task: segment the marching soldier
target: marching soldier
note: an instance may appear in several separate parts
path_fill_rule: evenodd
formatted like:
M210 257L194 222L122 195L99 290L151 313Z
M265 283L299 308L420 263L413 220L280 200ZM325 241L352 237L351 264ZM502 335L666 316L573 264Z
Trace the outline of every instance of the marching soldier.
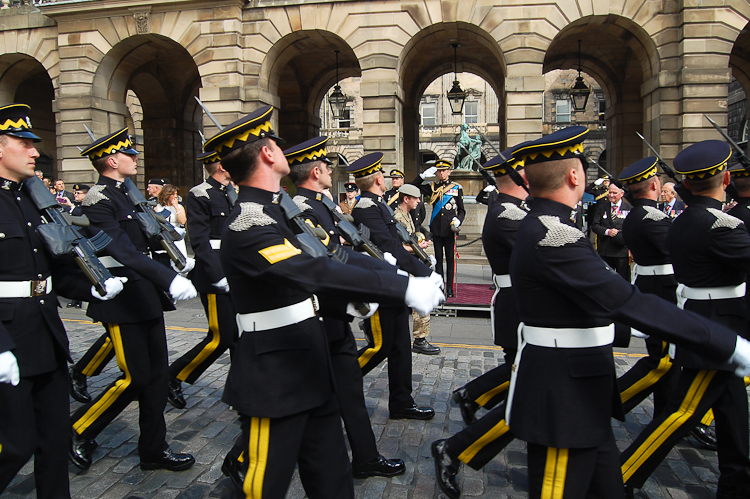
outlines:
M181 382L194 383L206 369L228 349L232 349L238 336L235 312L229 296L229 287L220 261L221 235L237 196L229 175L215 153L202 153L197 159L202 161L209 176L204 182L192 188L188 193L186 206L191 215L187 222L191 245L195 254L196 264L190 275L191 279L199 293L208 320L209 332L205 338L185 354L171 364L168 398L169 403L179 410L187 406L181 388Z
M356 342L348 322L331 317L324 317L323 323L329 344L340 410L352 452L352 469L355 478L366 478L372 476L392 476L405 473L405 465L401 459L387 459L378 452L364 398L362 374L358 361ZM332 187L330 162L326 156L326 143L329 137L318 137L304 142L284 152L290 166L290 177L297 188L297 193L294 200L303 211L303 215L314 225L322 228L327 234L328 248L338 247L340 235L330 211L323 202L323 190ZM383 263L385 270L394 270L389 264ZM366 262L371 264L375 261L368 257Z
M70 359L67 336L57 311L57 292L76 299L91 301L113 298L122 288L122 282L116 278L105 281L106 296L99 295L76 266L62 264L48 253L36 229L47 220L32 199L25 181L34 177L35 160L40 156L33 143L41 140L32 132L28 115L31 108L25 104L10 104L0 108L0 210L3 214L0 230L0 298L2 313L0 317L0 447L0 494L5 489L20 469L34 456L34 476L36 487L36 497L48 499L70 498L68 471L69 398L67 394L66 359Z
M678 154L674 162L675 171L684 175L683 185L693 194L688 208L673 221L668 236L668 244L676 279L679 283L678 301L681 307L714 320L742 336L748 335L745 283L750 266L750 238L742 220L722 212L722 203L731 178L726 165L731 156L730 146L722 141L708 140L690 146ZM748 403L743 379L735 374L735 367L721 358L711 358L704 354L687 350L678 344L674 362L681 367L676 388L670 394L669 410L655 418L622 455L622 472L625 483L632 488L640 488L671 448L699 422L710 407L715 415L720 477L718 483L717 499L748 497L750 493L750 459L748 445Z
M311 499L352 498L354 494L350 466L341 430L338 405L334 396L328 342L317 312L318 306L340 310L347 306L339 300L375 301L390 305L406 303L427 314L443 296L434 282L424 278L408 278L384 271L371 270L336 262L326 256L314 257L301 249L316 251L302 242L306 234L296 235L290 222L293 212L279 182L290 170L270 122L272 106L265 106L226 127L205 144L205 150L217 152L225 169L240 187L238 202L231 214L222 238L221 261L228 280L241 332L222 399L240 412L247 467L243 489L247 497L284 497L297 462L305 491ZM350 282L368 282L368 288L353 288Z
M493 271L493 281L497 288L492 300L491 311L491 320L495 344L503 346L506 362L480 376L454 392L453 399L458 405L467 428L448 439L435 441L432 446L438 484L449 498L454 499L460 495L457 478L459 462L463 462L475 469L480 469L504 448L514 437L505 421L505 400L510 378L511 368L517 349L518 310L513 296L509 271L509 263L518 227L529 210L524 201L528 193L517 181L523 182L523 162L513 156L514 152L519 146L515 146L484 164L483 168L493 173L497 182L498 192L495 200L488 210L482 235L484 248ZM475 413L480 406L491 410L477 421Z
M526 176L533 199L530 212L520 224L510 264L510 274L523 328L507 401L506 421L517 438L527 441L530 497L584 497L589 494L610 498L623 497L622 474L611 424L611 416L622 418L621 402L615 387L615 371L611 345L614 338L614 319L649 334L699 350L705 357L739 366L738 372L747 372L750 359L750 343L727 328L694 313L680 311L673 305L652 295L645 295L612 271L601 259L583 233L575 227L574 210L585 189L585 174L582 142L588 129L584 127L569 127L537 140L517 150L516 154L524 160Z
M443 253L445 253L447 269L446 286L446 296L449 298L454 296L455 288L454 284L455 266L456 235L465 216L465 211L463 203L463 190L460 184L450 181L451 165L447 160L438 160L435 165L416 177L411 183L419 187L422 193L432 206L432 210L429 228L433 236L434 250L437 263L436 270L442 277L443 273ZM424 179L436 173L437 171L438 181L428 184L424 184Z
M359 363L364 374L368 373L384 359L388 357L389 397L389 405L390 417L394 419L430 419L434 417L434 410L429 407L417 407L411 395L412 364L409 325L409 310L403 306L390 307L382 304L373 316L367 319L365 325L371 332L372 342L359 351ZM441 281L429 268L405 250L397 234L396 219L382 196L385 191L385 178L382 171L382 153L371 153L357 160L347 168L347 172L353 175L362 195L352 213L356 224L362 224L369 228L372 241L382 250L391 254L400 268L414 276L426 276Z
M142 227L133 201L123 188L125 181L136 174L137 167L136 152L125 128L97 140L80 153L89 157L100 176L96 185L92 186L84 200L82 209L91 222L90 231L102 230L113 239L105 250L108 256L101 259L114 275L127 278L123 292L110 302L90 304L86 315L104 325L123 374L91 402L78 409L71 418L72 424L70 458L82 470L91 466L91 441L133 400L139 401L141 435L138 444L141 469L183 470L193 466L194 459L192 455L172 453L166 441L166 427L163 412L167 401L168 359L163 311L175 309L172 300L191 299L198 294L189 280L149 258L150 243Z

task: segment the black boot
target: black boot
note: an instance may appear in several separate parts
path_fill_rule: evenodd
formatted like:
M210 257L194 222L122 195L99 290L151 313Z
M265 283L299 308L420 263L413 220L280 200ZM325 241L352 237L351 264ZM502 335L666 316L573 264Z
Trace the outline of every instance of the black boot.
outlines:
M470 399L466 388L461 388L453 392L452 399L458 406L460 410L462 418L466 425L469 426L477 421L475 414L478 410L480 406L474 401Z
M174 453L171 449L167 448L158 456L146 459L141 458L140 466L142 470L147 470L164 469L172 471L180 471L188 469L194 464L195 460L193 456L189 454L184 454Z
M183 394L181 388L181 381L175 378L170 378L168 386L168 401L171 405L177 409L184 409L186 406L186 402Z
M76 371L74 366L69 367L70 389L70 395L77 401L83 403L91 402L92 399L90 395L87 391L87 377L83 374Z
M438 440L432 443L432 454L435 461L435 471L437 483L445 495L450 499L458 499L460 495L460 490L457 484L456 478L458 471L458 461L451 458L447 453L447 445L446 440Z
M423 354L428 355L438 355L440 352L440 348L429 343L426 338L416 338L413 343L412 351Z
M71 428L71 440L69 452L69 457L73 464L83 470L88 470L92 462L91 455L91 441L80 436L75 430Z
M389 477L403 474L405 471L405 465L402 459L387 459L380 454L377 458L367 463L359 465L352 465L353 474L354 478L362 479L374 476L378 476Z
M221 468L222 472L225 476L229 477L235 487L238 491L242 491L245 477L242 467L242 463L238 461L236 456L232 456L231 451L225 458Z
M715 430L709 426L702 424L700 424L691 430L691 434L705 449L716 451L717 449L717 442Z

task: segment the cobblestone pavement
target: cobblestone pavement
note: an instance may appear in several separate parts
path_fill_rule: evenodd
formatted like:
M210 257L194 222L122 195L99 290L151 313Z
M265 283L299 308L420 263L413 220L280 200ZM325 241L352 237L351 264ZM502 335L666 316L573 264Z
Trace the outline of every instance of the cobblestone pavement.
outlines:
M99 446L93 453L94 463L86 473L70 466L71 492L74 498L131 498L156 499L218 497L232 497L231 483L220 471L224 456L239 433L236 414L220 401L230 358L225 354L192 386L184 385L188 405L185 410L176 410L167 405L166 416L168 440L175 451L193 453L196 458L196 466L185 472L140 471L136 447L138 432L136 403L132 403L97 439ZM452 435L463 428L459 410L449 404L451 391L502 361L502 351L482 345L489 344L489 320L483 317L433 318L431 340L443 348L440 356L414 355L413 379L414 393L418 404L434 406L437 414L432 421L389 420L387 404L387 368L384 363L364 378L364 389L373 427L382 455L404 459L407 469L403 476L354 480L357 499L420 499L443 498L435 481L430 446L434 440ZM689 439L676 447L636 497L661 498L715 498L718 464L715 453L695 447ZM479 472L462 465L460 476L462 497L484 497L492 499L526 497L527 483L525 443L516 441ZM166 314L170 358L174 359L198 341L204 333L206 321L198 299L180 305L179 310ZM74 359L78 359L103 330L100 324L91 324L80 310L62 309ZM624 448L650 419L652 406L648 400L632 412L624 423L612 421L619 448ZM32 463L28 463L1 497L10 499L35 498ZM120 374L114 360L99 377L89 380L90 391L96 394ZM636 348L618 353L615 360L620 373L632 365L644 350ZM305 498L300 481L296 476L286 498ZM71 412L79 406L71 398Z

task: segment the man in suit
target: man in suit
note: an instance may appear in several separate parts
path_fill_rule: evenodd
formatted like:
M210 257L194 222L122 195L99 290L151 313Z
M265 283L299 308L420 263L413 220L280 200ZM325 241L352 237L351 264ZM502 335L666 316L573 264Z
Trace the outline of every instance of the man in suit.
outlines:
M662 186L660 199L661 199L660 209L666 214L673 218L677 216L685 210L686 206L684 202L677 199L677 195L674 188L675 184L671 182L667 182Z
M624 190L614 183L608 187L608 201L601 204L597 211L591 228L597 235L597 250L602 259L630 283L630 270L628 250L623 237L622 230L624 221L632 207L623 197Z
M54 183L54 187L56 192L55 196L61 204L67 205L68 203L72 203L74 199L74 194L71 192L66 190L64 181L60 179L56 179Z

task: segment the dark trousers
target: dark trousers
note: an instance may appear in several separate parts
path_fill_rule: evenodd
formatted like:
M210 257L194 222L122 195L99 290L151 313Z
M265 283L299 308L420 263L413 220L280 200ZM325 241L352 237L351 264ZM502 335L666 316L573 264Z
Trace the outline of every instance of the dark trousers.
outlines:
M354 338L350 331L341 339L330 343L331 358L333 371L336 383L336 393L340 408L341 418L343 419L352 454L352 464L357 465L364 464L376 459L379 455L366 406L363 390L362 371L358 362L358 354Z
M110 339L113 344L118 364L123 374L90 403L83 406L74 413L71 420L74 430L85 439L92 440L133 400L137 400L139 404L140 437L138 445L140 458L144 460L160 455L167 447L165 439L166 429L163 413L167 402L168 358L163 316L156 319L132 324L107 324Z
M89 377L98 376L115 355L114 347L109 336L109 332L105 330L104 334L101 335L74 366L73 369L77 372Z
M0 383L0 442L2 446L0 453L0 493L4 490L22 467L34 456L34 476L36 487L36 497L41 499L54 498L70 498L68 470L69 426L69 414L68 377L65 361L61 361L57 369L47 373L21 378L19 385L14 387L8 383Z
M359 364L364 376L386 358L388 358L389 400L389 410L397 410L412 406L414 402L411 393L412 389L411 382L412 369L411 346L411 341L409 329L409 310L405 307L380 307L377 312L366 321L371 331L373 342L366 347L359 350L358 355Z
M628 282L631 283L631 271L628 256L622 257L618 257L600 256L605 262Z
M505 421L505 414L506 406L504 402L494 408L474 423L447 440L447 452L451 458L460 460L475 469L480 469L499 453L515 438Z
M464 387L467 391L469 398L486 409L490 409L506 399L510 379L511 367L514 357L510 357L506 354L506 363L497 366L489 371L467 383Z
M734 488L750 486L750 469L747 395L743 379L728 371L698 370L683 367L678 376L677 388L673 391L666 411L654 419L621 455L622 475L625 483L639 489L673 447L697 425L708 409L712 407L715 417L720 477L718 485L719 491L724 487Z
M342 433L338 409L334 396L328 402L319 408L283 418L263 418L241 415L243 440L246 444L244 453L247 470L243 487L246 497L261 499L284 499L297 463L300 477L307 496L311 499L347 499L354 498L352 473Z
M446 290L453 290L454 284L455 262L454 255L456 237L454 236L443 237L433 235L434 250L436 261L436 271L442 276L446 276L443 272L443 252L445 253L447 269L446 286Z
M209 294L201 293L200 297L208 320L209 331L205 338L189 351L170 365L169 372L171 377L193 384L213 362L214 362L228 349L232 350L238 338L238 328L236 320L236 313L228 294Z
M654 417L660 415L666 408L670 393L676 386L678 368L674 366L668 354L668 344L655 338L646 340L648 356L641 359L617 380L618 388L620 392L624 413L628 413L645 399L649 394L653 393L654 409Z
M595 498L600 499L622 499L625 495L618 460L619 452L611 432L609 440L598 447L578 449L559 449L528 443L529 499L548 497L563 499Z

